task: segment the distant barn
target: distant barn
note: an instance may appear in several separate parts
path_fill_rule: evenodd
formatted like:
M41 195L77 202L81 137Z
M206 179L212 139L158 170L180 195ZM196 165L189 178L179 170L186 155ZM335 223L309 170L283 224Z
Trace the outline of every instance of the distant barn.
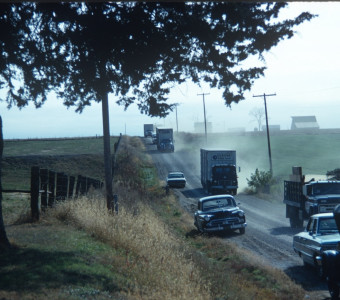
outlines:
M292 130L308 130L313 129L311 130L319 129L319 125L318 124L315 116L295 116L297 117L292 117L291 131Z

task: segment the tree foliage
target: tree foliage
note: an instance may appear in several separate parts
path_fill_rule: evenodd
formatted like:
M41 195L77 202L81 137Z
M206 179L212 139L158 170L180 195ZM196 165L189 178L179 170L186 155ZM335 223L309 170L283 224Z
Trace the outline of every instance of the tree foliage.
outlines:
M3 149L4 141L3 143L2 124L2 119L0 115L0 251L1 249L10 247L10 244L6 233L5 228L2 211L2 199L3 201L2 192L2 183L1 179L2 169L2 161Z
M181 83L189 79L196 83L207 82L213 87L224 89L223 95L226 106L244 99L244 92L250 89L254 81L264 74L265 66L247 65L247 59L253 56L263 59L262 54L278 44L281 40L293 37L295 26L312 19L313 15L306 12L293 19L278 20L279 11L288 4L281 2L270 3L204 2L197 3L181 2L87 2L43 3L25 2L1 4L0 12L0 88L6 91L6 101L9 107L13 106L24 107L32 100L37 108L45 102L50 91L54 90L67 106L74 106L80 112L93 101L100 102L105 94L111 93L115 95L118 103L126 108L133 103L137 104L141 112L150 116L164 116L174 107L167 102L167 95L173 85Z
M330 180L340 180L340 168L336 168L336 169L329 171L327 171L326 175L329 179Z
M269 171L260 171L256 168L255 172L253 175L252 173L249 180L247 177L248 186L256 189L254 190L257 192L264 190L272 185L275 181L271 172Z

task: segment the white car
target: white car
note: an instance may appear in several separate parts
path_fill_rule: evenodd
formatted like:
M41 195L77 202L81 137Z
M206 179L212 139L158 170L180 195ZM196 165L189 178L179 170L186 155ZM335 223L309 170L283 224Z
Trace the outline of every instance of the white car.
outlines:
M169 187L173 187L184 188L186 184L186 179L183 173L181 172L169 172L168 175L166 179L167 184Z
M304 264L308 264L313 266L318 267L317 258L321 256L322 252L326 250L336 250L337 245L340 241L340 236L334 217L334 213L322 213L311 216L306 227L305 231L299 233L293 236L293 246L294 250L303 260Z

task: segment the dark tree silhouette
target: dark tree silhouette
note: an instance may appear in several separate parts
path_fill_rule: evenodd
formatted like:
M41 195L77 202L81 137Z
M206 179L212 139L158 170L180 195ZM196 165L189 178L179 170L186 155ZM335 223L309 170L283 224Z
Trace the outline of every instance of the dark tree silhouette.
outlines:
M0 87L7 91L6 101L9 107L13 105L24 108L31 100L38 108L45 102L50 91L54 90L67 106L75 106L78 113L94 101L103 103L104 153L107 168L106 172L107 200L109 209L112 198L112 180L110 166L110 153L108 115L108 95L113 94L116 98L117 103L126 107L135 102L143 114L164 117L175 107L167 102L167 95L173 85L181 83L189 79L198 84L202 80L207 82L213 87L224 89L223 97L227 106L244 99L244 92L250 89L254 81L264 74L265 67L241 65L251 56L257 56L263 60L262 54L278 44L281 40L293 37L295 26L312 19L313 15L306 12L293 19L278 21L279 11L288 4L281 2L270 3L204 2L197 3L179 2L114 2L36 3L1 4L0 9Z
M0 115L0 249L9 247L10 245L5 229L3 218L2 209L2 184L1 180L2 166L2 160L4 141L3 143L2 124L2 119Z

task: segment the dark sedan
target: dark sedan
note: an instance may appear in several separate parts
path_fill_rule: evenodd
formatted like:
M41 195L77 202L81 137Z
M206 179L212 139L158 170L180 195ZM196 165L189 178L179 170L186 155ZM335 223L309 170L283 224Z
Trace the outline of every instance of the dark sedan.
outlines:
M240 234L245 234L246 220L244 211L239 208L236 204L235 200L232 195L225 194L221 195L211 196L205 197L198 200L198 208L194 215L194 224L200 232L218 232L232 230L239 230Z

